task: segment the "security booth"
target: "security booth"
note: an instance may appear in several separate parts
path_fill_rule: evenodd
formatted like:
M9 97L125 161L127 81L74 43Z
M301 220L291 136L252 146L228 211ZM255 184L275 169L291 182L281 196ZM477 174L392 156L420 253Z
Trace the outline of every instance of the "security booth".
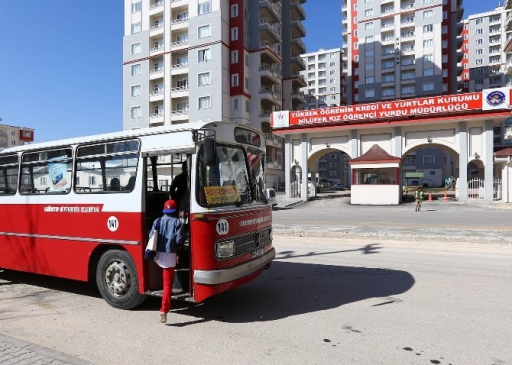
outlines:
M352 175L351 200L351 204L368 205L399 205L401 198L401 192L399 180L399 175L401 159L391 155L384 151L379 145L374 144L366 153L359 157L350 160Z

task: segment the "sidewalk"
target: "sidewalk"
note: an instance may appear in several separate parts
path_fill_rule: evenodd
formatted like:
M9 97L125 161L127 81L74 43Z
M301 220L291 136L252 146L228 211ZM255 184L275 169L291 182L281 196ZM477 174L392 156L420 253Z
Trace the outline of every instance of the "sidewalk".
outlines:
M0 334L0 364L5 365L45 365L49 364L54 365L93 365L89 362L69 355L64 354L45 348L20 340Z

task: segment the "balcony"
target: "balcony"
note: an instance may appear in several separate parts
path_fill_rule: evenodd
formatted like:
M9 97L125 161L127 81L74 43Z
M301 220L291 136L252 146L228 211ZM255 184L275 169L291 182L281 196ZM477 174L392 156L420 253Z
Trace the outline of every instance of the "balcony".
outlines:
M189 93L189 87L187 84L186 86L182 86L171 88L171 97L174 98L182 98L187 97L188 99Z
M178 48L186 46L189 43L188 38L187 39L183 39L175 41L171 43L171 48Z
M149 93L149 101L152 102L162 101L164 98L164 91L163 87Z
M150 48L149 53L151 54L160 53L158 52L163 52L164 50L164 45L162 44L157 44L159 45L154 46L156 47Z
M290 42L292 46L293 45L294 45L299 49L299 53L303 54L306 53L306 46L302 40L300 39L302 38L291 38Z
M171 23L171 30L173 30L186 29L188 26L188 22L189 18L188 15L177 19L172 20Z
M268 0L258 0L258 2L260 10L260 14L264 13L263 14L274 18L274 22L281 22L281 7L276 4L278 3L273 3Z
M505 46L503 50L505 53L509 53L512 52L512 37L510 34L507 38Z
M189 116L189 109L188 107L186 108L181 108L173 109L171 112L171 122L182 122L188 120Z
M266 33L272 39L278 43L282 42L281 35L281 29L278 23L275 24L271 23L270 19L263 17L259 19L259 28L260 32Z
M267 123L270 121L270 117L272 114L272 110L261 110L259 114L259 119L260 123L264 123L263 122Z
M296 83L298 87L306 87L307 85L307 83L303 75L301 75L299 71L293 71L291 74L292 82L292 86L295 87L296 87L294 84Z
M261 97L266 99L276 104L276 105L280 105L282 100L282 94L280 91L267 86L263 86L259 88L259 93Z
M294 27L301 37L305 37L306 35L306 29L303 25L301 20L297 19L292 19L291 22L291 27Z
M164 68L163 66L159 66L154 68L149 71L150 79L151 80L152 80L165 77L164 76Z
M149 122L151 126L156 125L154 124L160 125L164 123L164 113L163 109L160 109L154 112L155 113L150 114L150 120Z
M304 70L306 69L306 65L300 54L292 54L291 57L290 61L293 63L295 63L301 66L302 70Z
M159 35L163 35L164 31L164 22L162 21L160 22L156 22L150 29L150 34L149 32L150 37L159 36Z
M507 75L512 75L512 60L509 60L504 66L504 73Z
M273 44L268 41L264 41L260 42L260 48L262 51L266 51L269 56L277 62L282 62L281 57L282 57L280 48L278 46L281 44L277 43Z
M273 82L280 85L282 80L281 73L278 66L279 65L273 64L263 63L265 64L260 64L259 69L259 73L260 77L266 77L272 81Z
M302 6L300 1L296 0L291 0L290 7L292 15L293 18L294 14L296 18L300 18L301 20L305 20L306 18L306 12Z
M293 89L291 93L291 97L292 99L296 99L301 103L306 103L306 98L305 100L304 92L297 90L299 89Z
M163 13L164 9L164 1L162 0L158 0L160 1L156 1L150 5L149 12L149 14L150 16L158 14Z
M172 65L171 68L171 75L177 75L181 74L188 73L188 62L183 62L181 63L177 63Z

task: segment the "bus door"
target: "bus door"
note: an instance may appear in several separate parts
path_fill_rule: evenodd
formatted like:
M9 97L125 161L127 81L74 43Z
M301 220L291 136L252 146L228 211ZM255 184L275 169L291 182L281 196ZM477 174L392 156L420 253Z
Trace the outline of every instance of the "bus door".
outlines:
M149 155L144 158L145 204L146 230L146 239L149 234L153 223L157 218L162 216L162 211L165 201L172 198L178 202L178 211L177 216L183 223L187 238L180 250L178 262L175 271L173 290L173 297L191 297L190 288L190 247L188 213L190 209L190 173L191 155L188 151L173 151ZM160 295L162 289L162 269L152 260L148 265L149 292L156 295ZM184 191L178 191L177 181L186 183Z

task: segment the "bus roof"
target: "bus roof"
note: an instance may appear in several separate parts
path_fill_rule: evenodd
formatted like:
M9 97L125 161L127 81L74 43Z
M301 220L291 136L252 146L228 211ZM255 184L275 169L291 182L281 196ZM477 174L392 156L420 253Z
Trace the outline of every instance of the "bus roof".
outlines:
M82 143L97 142L122 138L138 137L142 136L151 135L174 132L199 130L200 129L205 128L210 124L221 123L231 125L238 125L261 133L252 127L235 123L222 121L199 121L195 122L192 122L160 127L150 127L114 132L100 134L80 137L28 144L25 145L0 149L0 154L5 154L26 151L24 150L43 149L57 146L78 144Z

